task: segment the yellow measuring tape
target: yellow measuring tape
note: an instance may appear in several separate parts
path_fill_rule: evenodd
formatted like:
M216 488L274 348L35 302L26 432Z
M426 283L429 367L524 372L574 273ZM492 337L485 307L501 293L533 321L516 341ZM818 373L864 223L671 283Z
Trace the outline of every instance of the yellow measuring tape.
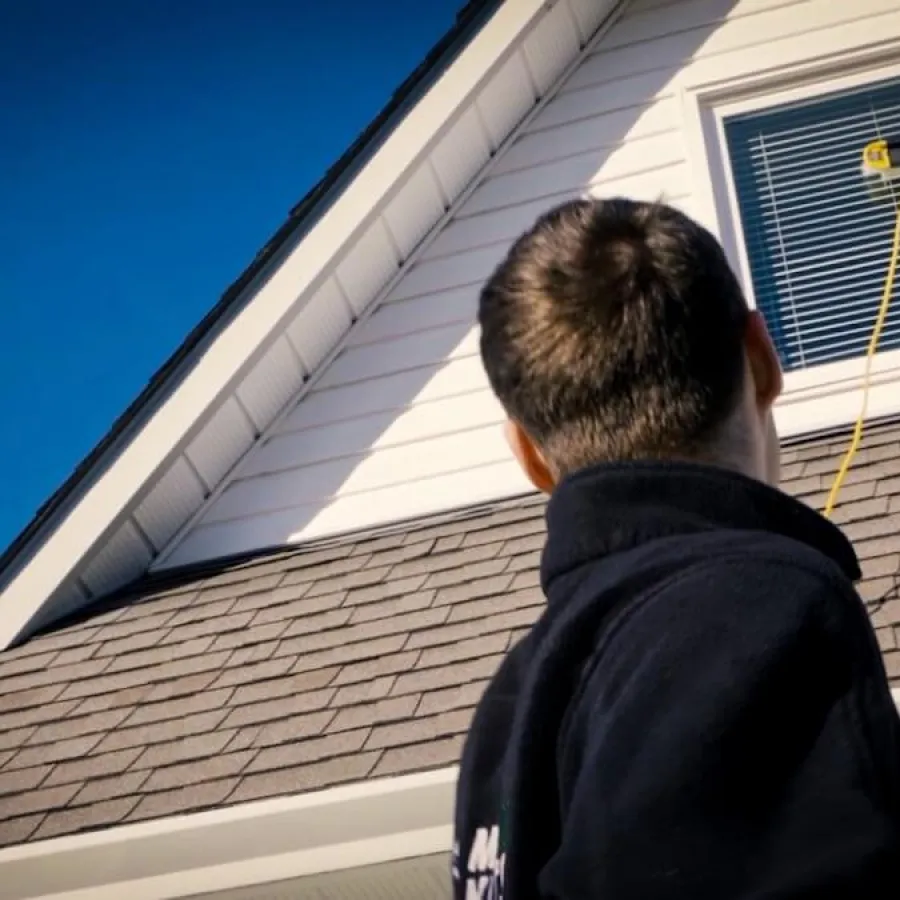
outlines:
M900 210L898 210L894 232L892 250L881 302L866 354L863 381L863 396L861 410L855 426L852 438L829 494L824 512L825 517L830 517L836 503L838 495L860 444L868 410L868 403L871 381L872 364L884 326L893 294L894 281L900 255Z

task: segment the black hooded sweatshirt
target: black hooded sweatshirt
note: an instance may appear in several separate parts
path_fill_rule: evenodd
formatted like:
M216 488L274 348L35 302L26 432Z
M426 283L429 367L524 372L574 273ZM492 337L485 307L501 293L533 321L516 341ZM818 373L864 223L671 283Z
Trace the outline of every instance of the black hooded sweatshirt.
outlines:
M737 474L689 464L628 464L587 469L561 483L549 503L540 579L549 604L536 625L505 659L478 706L464 751L458 788L453 861L454 895L457 900L700 900L900 897L900 724L868 617L852 583L861 575L853 548L834 525L786 494Z

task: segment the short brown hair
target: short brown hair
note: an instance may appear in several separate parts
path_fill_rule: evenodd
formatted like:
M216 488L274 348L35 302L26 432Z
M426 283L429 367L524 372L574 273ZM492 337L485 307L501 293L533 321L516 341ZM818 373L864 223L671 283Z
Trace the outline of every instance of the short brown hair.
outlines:
M719 243L707 230L671 206L619 199L585 199L566 203L546 213L517 240L482 290L479 307L482 358L491 386L509 416L525 429L561 475L603 461L674 457L701 452L734 409L744 379L743 336L749 307Z

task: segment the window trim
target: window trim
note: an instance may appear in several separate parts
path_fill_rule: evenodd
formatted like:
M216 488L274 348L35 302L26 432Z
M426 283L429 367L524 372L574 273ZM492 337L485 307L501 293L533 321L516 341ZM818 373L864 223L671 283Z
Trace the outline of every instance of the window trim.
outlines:
M749 265L725 143L724 122L728 116L768 109L798 99L810 99L870 83L900 78L900 38L859 50L842 52L802 62L778 66L756 74L680 86L684 141L693 183L694 211L698 219L720 237L728 257L744 285L749 301L755 305ZM855 421L860 411L864 358L824 364L785 374L785 391L774 412L780 433L786 437L848 425ZM900 349L881 354L873 363L868 413L870 419L900 414Z

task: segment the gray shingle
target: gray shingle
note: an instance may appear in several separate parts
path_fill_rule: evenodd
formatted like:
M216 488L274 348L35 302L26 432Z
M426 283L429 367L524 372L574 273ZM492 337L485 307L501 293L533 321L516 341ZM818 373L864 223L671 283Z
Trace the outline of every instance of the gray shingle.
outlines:
M238 803L287 794L321 789L344 782L360 780L369 776L382 754L378 751L369 751L345 756L340 756L311 764L248 775L242 778L239 785L228 799L230 803Z
M52 763L61 763L68 760L82 758L89 754L95 749L102 739L102 732L73 738L66 738L50 743L33 746L27 745L21 748L4 766L4 770L20 769Z
M112 826L121 822L132 812L139 801L138 796L127 796L84 805L75 805L45 817L40 827L32 836L36 841L63 835L68 835Z
M39 705L26 705L20 709L7 712L0 712L0 734L6 734L13 730L49 722L54 723L65 719L78 705L79 701L73 700L49 704Z
M7 819L0 819L0 846L6 846L24 843L33 838L38 828L47 816L44 812L35 815L23 816ZM64 814L66 810L62 809L55 812L52 817L55 820Z
M330 730L339 731L360 728L387 723L404 721L412 717L420 701L420 694L411 694L404 697L394 697L346 708L339 711L331 723Z
M229 745L229 748L236 748L241 745L264 747L289 741L300 741L322 734L334 720L336 713L334 709L325 709L314 712L284 717L261 726L243 727Z
M0 796L33 790L40 786L52 769L52 765L44 764L25 769L0 772Z
M502 655L499 654L478 659L452 663L430 669L420 669L398 676L393 687L392 694L397 695L413 692L423 692L440 689L444 687L464 684L470 681L483 679L492 675L502 659Z
M399 527L382 534L351 536L322 546L284 550L276 554L135 586L100 615L36 639L0 657L0 797L6 798L0 829L0 845L332 785L372 776L387 776L454 763L476 701L505 652L521 638L543 609L538 570L544 532L542 499L524 497ZM890 677L900 685L900 424L870 426L834 517L854 537L865 575L859 591L867 602ZM846 443L834 436L791 443L784 451L784 487L814 507L822 507Z
M110 752L98 751L82 759L69 760L54 767L44 783L48 785L86 782L92 779L107 775L115 775L126 771L143 752L143 747L139 746Z
M396 680L395 676L387 675L381 677L346 685L338 690L332 700L332 706L337 707L352 706L381 699L389 695Z
M366 749L380 749L394 747L403 747L412 744L465 733L471 721L472 710L467 709L447 712L432 716L417 717L409 720L392 724L383 724L373 728L366 745Z
M174 699L169 699L159 702L146 702L137 707L128 718L128 725L133 726L165 721L169 719L182 719L191 715L220 709L225 706L235 693L233 688L223 688L216 690L203 690Z
M54 743L69 738L73 738L85 735L92 735L116 728L132 712L128 707L92 713L84 716L68 716L59 721L48 722L38 727L28 741L29 745L35 744Z
M460 733L448 738L442 738L408 746L390 748L384 751L377 765L372 773L372 777L384 777L408 772L417 769L423 770L454 765L460 758L465 734Z
M88 805L121 797L128 797L137 794L151 776L151 772L147 770L125 772L121 774L98 778L87 781L73 799L73 805ZM169 771L163 768L161 772Z
M247 767L246 772L267 771L310 763L337 756L345 756L359 752L363 747L370 734L370 729L363 728L333 733L299 742L293 741L272 746L259 751Z
M157 768L146 772L147 779L141 786L144 792L164 791L182 787L192 781L194 777L191 767L197 764L192 758L190 762L173 764ZM205 778L213 781L239 775L257 755L259 751L250 749L236 752L219 753L206 759L203 763Z
M259 702L234 708L229 712L223 723L223 727L228 728L261 723L276 720L280 717L319 710L328 707L336 689L325 689L287 695L263 702Z
M127 721L123 727L107 733L96 748L98 752L111 752L117 750L134 748L180 740L213 732L221 724L228 714L226 708L175 718L129 727Z
M51 787L43 787L33 790L26 790L0 796L0 821L40 812L47 812L63 807L73 798L80 788L80 784Z
M129 822L208 809L221 805L239 784L238 776L226 779L189 783L168 791L145 794L128 816Z
M148 769L153 770L170 765L187 761L202 761L204 769L210 758L221 753L236 734L236 730L217 730L191 736L179 737L167 742L154 744L146 748L133 764L137 770Z
M415 666L420 654L415 650L396 653L388 653L356 662L352 661L342 667L338 675L332 683L336 685L349 684L364 682L387 675L392 675L410 670ZM392 647L401 646L404 641L398 640L392 643Z
M0 680L16 675L42 670L49 666L57 655L59 651L51 650L45 653L29 655L25 652L26 648L22 647L12 651L6 656L0 659Z

